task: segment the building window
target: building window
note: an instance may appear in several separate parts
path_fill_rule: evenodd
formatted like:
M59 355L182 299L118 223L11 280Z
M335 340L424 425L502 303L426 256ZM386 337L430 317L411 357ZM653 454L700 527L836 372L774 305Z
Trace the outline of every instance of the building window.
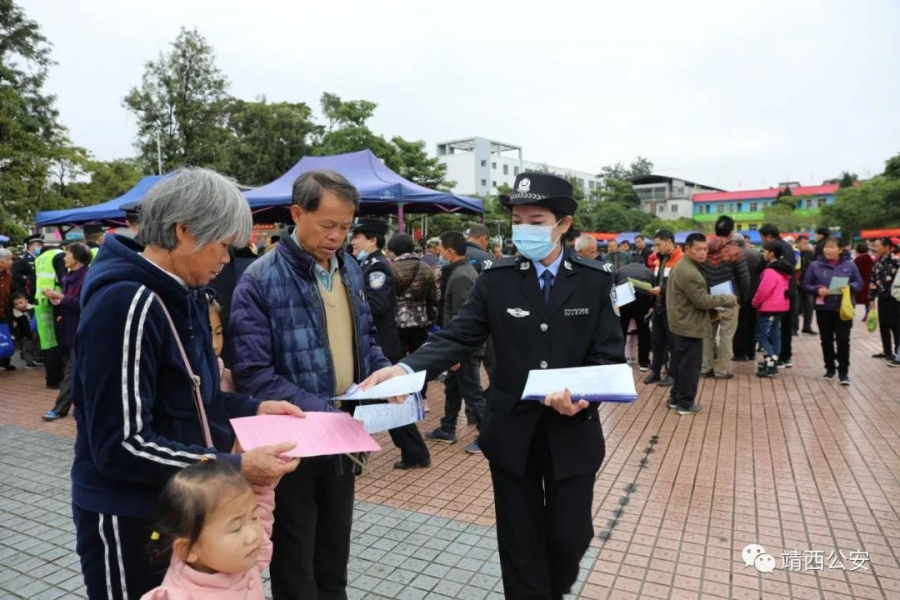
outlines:
M481 167L486 167L487 165L487 161L485 160L481 160L480 163L481 163Z
M750 212L758 212L759 206L758 207L758 202L751 202L749 206L750 206Z
M678 206L677 204L673 204L671 207L671 212L673 213L677 213L678 211Z
M725 212L725 204L723 203L717 203L716 206L716 212L717 214L721 214Z
M504 175L508 175L509 173L509 166L508 164L504 164L503 167L503 173Z
M827 203L827 199L825 198L819 198L816 200L817 204L818 209L819 208L823 208Z
M750 223L749 228L751 231L756 231L757 229L757 224L751 224Z
M657 213L660 214L664 213L665 211L665 205L663 204L661 204L657 206Z
M742 212L742 204L741 202L737 202L735 206L735 212L738 213Z
M492 169L495 170L497 169L497 164L496 162L492 162Z
M519 168L518 166L514 166L514 176L518 176L519 172Z
M483 187L487 186L487 180L485 179L481 179L481 186Z

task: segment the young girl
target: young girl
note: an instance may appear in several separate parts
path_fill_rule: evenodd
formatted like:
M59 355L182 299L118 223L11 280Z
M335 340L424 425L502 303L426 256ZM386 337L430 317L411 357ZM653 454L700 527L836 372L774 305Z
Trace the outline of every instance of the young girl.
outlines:
M232 377L231 371L225 367L224 363L221 357L224 346L224 333L221 313L223 308L212 295L208 294L209 308L209 316L210 328L212 336L212 342L215 353L218 358L218 363L220 375L220 387L221 391L234 393L236 390Z
M776 365L781 348L781 321L789 312L790 302L786 294L789 288L789 276L773 268L773 264L782 258L783 251L780 241L772 240L763 245L763 256L766 266L763 271L758 289L752 300L752 307L758 311L756 338L764 353L764 361L760 364L756 375L762 378L777 375Z
M261 573L269 564L272 554L271 535L274 505L274 485L265 487L253 486L229 463L219 460L208 460L184 469L174 476L160 496L157 527L150 539L160 553L171 554L171 562L161 586L142 596L142 600L203 600L210 598L225 600L265 600Z

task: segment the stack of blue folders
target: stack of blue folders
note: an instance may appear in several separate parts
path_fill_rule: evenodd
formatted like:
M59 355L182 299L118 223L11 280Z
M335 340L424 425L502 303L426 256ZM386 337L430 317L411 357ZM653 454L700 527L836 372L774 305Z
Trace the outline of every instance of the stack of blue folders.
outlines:
M547 395L569 389L573 402L584 400L591 402L633 402L637 397L632 368L626 364L607 365L554 369L531 370L521 400L543 401Z

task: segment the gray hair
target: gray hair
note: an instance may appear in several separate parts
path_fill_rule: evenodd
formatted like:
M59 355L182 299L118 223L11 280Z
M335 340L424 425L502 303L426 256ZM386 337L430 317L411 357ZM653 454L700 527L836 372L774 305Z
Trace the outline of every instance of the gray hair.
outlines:
M575 248L576 252L583 250L593 250L597 248L597 243L596 239L589 235L581 235L576 239L575 244Z
M487 226L477 223L470 226L467 232L467 237L471 238L486 237L490 237L490 231Z
M175 171L154 185L144 196L141 202L141 237L146 245L172 250L177 246L176 226L180 223L197 239L197 250L211 243L229 240L234 247L246 247L252 234L252 216L249 205L240 192L234 181L212 170L201 168L183 168Z
M296 205L307 212L316 212L325 191L330 191L354 207L354 211L358 210L360 202L359 191L344 176L336 172L328 170L313 170L304 173L296 179L293 185L291 204Z
M3 248L0 248L0 261L2 261L12 257L12 252L7 249Z

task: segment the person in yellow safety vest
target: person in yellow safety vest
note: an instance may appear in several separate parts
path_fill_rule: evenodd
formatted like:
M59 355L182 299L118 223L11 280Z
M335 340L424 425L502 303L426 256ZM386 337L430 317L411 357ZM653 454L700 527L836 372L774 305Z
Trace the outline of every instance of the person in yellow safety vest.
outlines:
M46 374L46 383L48 388L55 389L60 385L63 376L61 359L58 354L54 312L54 307L42 291L47 290L61 291L54 265L54 257L61 254L62 250L58 248L45 248L35 261L36 281L35 306L35 316L40 346L44 355Z
M82 227L86 245L87 245L95 259L105 237L105 231L101 224L86 224Z

